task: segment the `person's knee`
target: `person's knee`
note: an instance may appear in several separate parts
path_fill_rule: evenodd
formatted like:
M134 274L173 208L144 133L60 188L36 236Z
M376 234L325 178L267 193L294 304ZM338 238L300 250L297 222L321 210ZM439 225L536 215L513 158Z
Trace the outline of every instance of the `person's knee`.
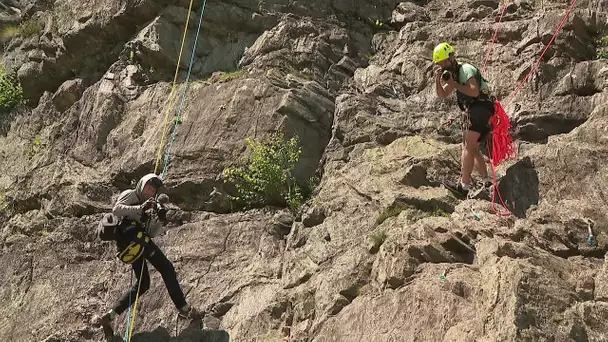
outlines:
M479 143L477 140L479 134L471 132L471 133L467 135L467 142L465 148L468 152L475 154L476 154L479 148Z
M159 260L154 264L155 268L160 272L162 276L173 274L175 273L175 269L173 265L170 260L169 261L166 257L164 258L159 258Z
M175 274L175 269L172 263L168 260L164 263L163 262L162 270L158 270L164 274L170 275L171 274Z
M476 143L467 143L464 150L465 150L465 153L469 155L474 156L478 153L479 149L479 144L475 142Z

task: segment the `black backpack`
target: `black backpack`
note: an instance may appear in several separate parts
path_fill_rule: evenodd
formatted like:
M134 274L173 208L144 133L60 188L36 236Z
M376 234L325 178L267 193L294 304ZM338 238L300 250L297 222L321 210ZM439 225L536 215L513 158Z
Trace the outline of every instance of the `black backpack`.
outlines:
M112 213L106 213L102 218L98 224L98 226L96 230L96 234L97 238L103 241L115 241L117 237L118 230L122 223L120 219Z

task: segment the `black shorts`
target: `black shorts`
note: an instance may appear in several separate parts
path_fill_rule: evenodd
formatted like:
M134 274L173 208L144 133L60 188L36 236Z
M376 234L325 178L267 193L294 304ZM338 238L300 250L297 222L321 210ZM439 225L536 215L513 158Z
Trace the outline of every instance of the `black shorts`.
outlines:
M484 101L472 105L469 109L468 114L469 114L468 129L475 132L479 133L480 135L478 142L481 142L491 131L491 118L494 114L494 103L489 101Z

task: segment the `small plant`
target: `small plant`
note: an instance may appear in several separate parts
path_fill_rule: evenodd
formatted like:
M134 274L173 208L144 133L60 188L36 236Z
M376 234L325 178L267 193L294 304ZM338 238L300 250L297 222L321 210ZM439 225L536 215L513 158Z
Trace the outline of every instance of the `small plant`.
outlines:
M253 208L266 205L277 206L288 206L292 211L297 212L305 199L303 192L297 184L292 174L302 152L299 142L299 138L295 136L285 141L283 135L274 135L266 142L255 142L249 138L245 139L251 149L251 154L244 166L233 168L229 168L224 171L225 181L233 184L239 194L231 199L237 203L237 207Z
M596 58L599 59L608 59L608 35L603 35L601 38L596 41Z
M379 225L383 223L386 219L399 215L405 208L406 207L400 204L396 204L391 206L378 215L376 219L376 225Z
M221 81L235 79L243 77L247 72L246 70L242 69L238 69L230 72L222 72L219 77Z
M20 36L26 38L36 35L40 35L44 27L36 20L32 19L29 19L21 23L19 26L10 25L4 28L0 31L0 40L4 42L8 41L15 37Z
M608 59L608 50L600 50L596 52L596 55L597 59Z
M25 103L25 99L23 94L23 90L17 79L16 74L7 73L0 65L0 120L6 116L6 112L9 112L17 106Z
M435 208L431 214L431 216L438 217L449 217L450 215L450 214L446 212L442 209L438 207L435 207Z
M368 61L368 62L372 62L376 59L376 55L375 55L370 54L366 55L366 57Z
M371 25L375 26L377 28L382 28L382 27L384 24L381 20L377 19L375 21L370 18L367 19L373 24Z
M302 70L298 70L294 68L290 68L290 70L291 74L297 77L307 80L312 80L314 77L312 73L307 69Z
M214 72L207 80L200 81L203 83L209 84L213 84L219 82L227 81L240 78L246 75L247 74L247 70L243 69L239 69L232 71L228 72L222 71L218 71Z
M370 238L372 242L371 250L373 251L377 251L380 247L386 240L388 236L387 237L387 233L383 230L373 232L370 236Z
M302 190L302 195L305 200L311 198L315 189L319 185L321 180L319 176L318 175L314 175L309 178L308 182L304 188Z
M46 146L46 144L43 144L39 136L36 136L32 141L29 147L24 153L28 158L31 158L40 153Z
M43 26L37 21L33 19L29 19L25 21L20 25L20 35L25 38L30 37L36 35L40 35L43 29Z
M20 27L16 26L7 26L0 31L0 39L3 43L4 42L8 41L15 37L20 35L21 31Z
M213 84L219 82L228 81L233 79L237 79L243 77L248 72L244 69L236 69L238 70L230 71L231 72L219 71L213 72L211 76L206 80L203 80L200 82L208 84Z
M8 196L8 192L9 192L8 188L0 186L0 220L1 220L3 216L10 215L11 211L15 210L14 209L14 203L11 198L11 197Z
M608 45L608 35L606 35L602 37L597 41L598 46L601 47L607 47Z

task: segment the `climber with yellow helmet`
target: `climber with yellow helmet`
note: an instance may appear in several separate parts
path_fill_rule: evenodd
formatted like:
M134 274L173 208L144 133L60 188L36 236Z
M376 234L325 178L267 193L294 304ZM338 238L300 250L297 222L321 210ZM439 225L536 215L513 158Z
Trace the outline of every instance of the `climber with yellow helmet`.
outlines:
M460 63L456 60L454 48L450 44L443 42L435 47L433 53L433 62L440 67L435 71L435 86L438 97L446 98L455 90L460 109L464 111L467 119L465 127L463 142L464 146L461 157L461 178L459 183L455 186L446 185L456 192L467 197L471 184L471 175L474 167L478 170L483 182L483 187L489 187L492 183L489 177L485 161L479 149L481 142L489 138L491 134L491 120L494 113L494 100L490 95L487 83L475 66L467 63Z

